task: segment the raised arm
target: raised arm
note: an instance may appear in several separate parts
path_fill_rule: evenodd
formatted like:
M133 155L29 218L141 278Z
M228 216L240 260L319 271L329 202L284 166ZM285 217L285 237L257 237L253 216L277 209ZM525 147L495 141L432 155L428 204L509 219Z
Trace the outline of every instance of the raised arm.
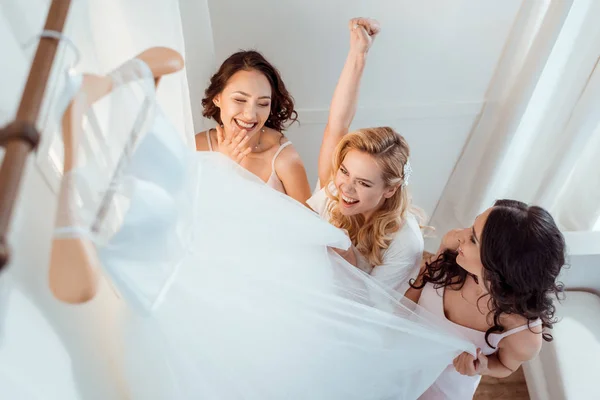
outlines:
M380 30L379 24L376 20L364 18L356 18L349 21L350 35L350 49L332 98L327 125L324 134L319 156L318 171L321 188L330 180L332 159L336 146L349 129L356 112L360 83L366 62L367 54L376 36Z

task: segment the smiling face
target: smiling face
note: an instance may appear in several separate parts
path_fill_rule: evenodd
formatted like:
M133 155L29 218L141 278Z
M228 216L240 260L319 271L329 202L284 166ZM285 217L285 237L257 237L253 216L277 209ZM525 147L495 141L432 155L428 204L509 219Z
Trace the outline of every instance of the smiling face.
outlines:
M271 110L271 102L272 90L269 82L265 75L258 71L254 70L247 71L241 70L232 75L222 92L216 95L212 102L220 109L220 117L225 130L225 136L230 137L236 132L243 129L247 131L248 135L252 136L260 131L269 117Z
M384 201L395 193L399 186L389 187L385 184L382 175L382 171L374 157L364 152L356 150L349 150L343 159L340 166L335 174L334 183L338 193L340 211L343 215L348 216L362 214L368 219L374 211L380 208Z

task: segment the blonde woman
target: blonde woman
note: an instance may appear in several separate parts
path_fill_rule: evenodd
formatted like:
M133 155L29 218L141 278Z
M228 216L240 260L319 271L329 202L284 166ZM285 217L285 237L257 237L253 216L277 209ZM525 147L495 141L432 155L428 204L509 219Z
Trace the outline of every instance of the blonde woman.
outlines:
M404 138L390 127L366 128L348 134L349 128L355 114L360 82L369 50L380 29L378 22L372 19L356 18L349 22L351 38L350 50L332 99L328 123L324 135L319 157L319 171L320 190L309 199L308 204L326 220L347 232L353 244L351 251L340 252L348 261L371 275L383 284L404 293L408 288L409 280L417 276L423 249L423 240L419 224L412 213L407 187L410 174L409 147Z

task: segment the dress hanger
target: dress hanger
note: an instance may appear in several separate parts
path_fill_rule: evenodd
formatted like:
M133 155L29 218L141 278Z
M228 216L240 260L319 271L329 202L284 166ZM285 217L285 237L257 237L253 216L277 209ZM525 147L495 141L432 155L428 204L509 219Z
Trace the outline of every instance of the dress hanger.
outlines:
M82 303L92 299L97 292L99 276L99 260L91 238L74 229L79 234L68 237L53 237L49 273L49 283L51 291L57 299L70 303ZM69 205L74 203L74 193L71 189L72 182L67 175L78 166L77 150L79 141L83 132L83 117L91 106L118 86L110 75L99 76L84 73L81 77L81 85L66 109L62 119L62 128L64 152L63 182L61 186L57 213L65 225L77 228L77 219L76 210ZM146 50L135 57L147 64L154 78L155 88L163 76L180 71L184 66L183 57L177 51L163 47L155 47Z

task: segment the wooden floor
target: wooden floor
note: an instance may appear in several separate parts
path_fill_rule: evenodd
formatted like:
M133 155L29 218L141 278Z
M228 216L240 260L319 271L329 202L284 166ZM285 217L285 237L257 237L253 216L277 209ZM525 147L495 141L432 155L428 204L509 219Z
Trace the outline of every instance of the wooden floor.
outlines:
M474 400L528 400L530 399L522 369L520 369L507 378L501 379L492 378L484 376L480 384L474 397Z

